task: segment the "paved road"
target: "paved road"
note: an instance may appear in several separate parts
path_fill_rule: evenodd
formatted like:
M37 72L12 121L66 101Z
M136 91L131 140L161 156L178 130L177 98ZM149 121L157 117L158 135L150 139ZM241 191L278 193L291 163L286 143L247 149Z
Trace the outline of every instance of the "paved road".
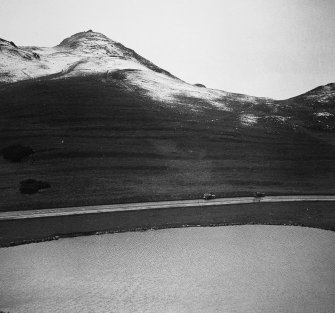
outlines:
M204 200L200 199L194 200L167 201L157 202L137 203L115 204L109 205L87 206L77 207L61 208L38 210L19 211L5 212L0 212L0 220L8 220L23 219L44 217L63 216L69 215L92 214L125 211L157 209L168 208L193 207L202 206L213 206L235 204L242 204L260 202L290 202L301 201L305 202L320 201L335 201L335 196L307 195L309 196L268 196L261 198L248 197L228 198L219 198L211 200Z

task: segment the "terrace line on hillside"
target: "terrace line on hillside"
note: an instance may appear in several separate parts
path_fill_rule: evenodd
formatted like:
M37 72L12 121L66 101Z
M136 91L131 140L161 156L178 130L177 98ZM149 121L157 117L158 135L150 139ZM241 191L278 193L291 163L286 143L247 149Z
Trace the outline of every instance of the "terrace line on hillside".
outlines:
M295 196L268 196L261 198L249 197L227 198L219 198L208 201L204 200L191 200L169 201L138 203L131 203L107 205L89 206L61 208L38 210L19 211L9 212L0 212L0 220L10 220L49 217L63 216L89 214L106 213L125 211L133 211L159 209L191 207L218 206L236 204L247 204L261 202L269 203L274 202L305 202L328 201L335 201L335 196L323 195L299 195Z

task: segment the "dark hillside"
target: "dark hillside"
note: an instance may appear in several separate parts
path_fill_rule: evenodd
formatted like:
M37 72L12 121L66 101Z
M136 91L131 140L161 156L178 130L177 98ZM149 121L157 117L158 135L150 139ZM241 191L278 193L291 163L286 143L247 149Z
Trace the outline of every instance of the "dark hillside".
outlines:
M0 158L0 191L1 195L0 210L30 209L127 202L198 198L203 192L212 192L220 196L250 195L255 191L262 191L268 194L298 194L335 193L335 146L301 129L286 128L261 122L254 127L241 127L237 113L220 110L202 103L203 110L195 111L173 108L145 97L112 79L106 82L101 76L71 78L60 80L44 80L16 83L0 87L0 148L18 144L31 147L35 153L21 162L16 163ZM20 182L29 178L49 182L52 187L32 195L21 194L19 190Z
M335 82L327 85L318 87L306 93L283 101L279 101L278 112L285 116L290 116L290 122L302 126L307 129L317 131L328 132L333 133L335 130Z

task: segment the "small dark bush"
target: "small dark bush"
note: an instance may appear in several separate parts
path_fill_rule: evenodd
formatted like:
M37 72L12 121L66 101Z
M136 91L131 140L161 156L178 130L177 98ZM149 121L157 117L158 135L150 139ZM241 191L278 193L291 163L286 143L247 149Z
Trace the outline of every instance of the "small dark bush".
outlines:
M40 59L40 55L34 52L33 54L34 58L39 60Z
M2 154L4 158L5 159L14 162L18 162L22 160L24 158L34 153L34 151L31 147L27 146L17 145L12 145L2 149Z
M17 47L13 41L10 41L10 43L13 47L17 48Z
M206 86L202 84L198 83L197 83L195 84L194 85L194 86L206 88Z
M36 193L41 189L49 188L52 186L47 182L39 181L32 179L28 179L20 182L20 192L24 194L32 194Z

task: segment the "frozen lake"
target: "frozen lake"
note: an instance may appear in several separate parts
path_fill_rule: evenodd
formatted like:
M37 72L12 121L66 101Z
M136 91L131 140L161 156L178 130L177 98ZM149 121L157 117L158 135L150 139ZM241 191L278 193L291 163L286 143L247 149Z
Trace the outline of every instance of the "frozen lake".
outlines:
M225 312L234 313L273 312L330 313L335 312L335 232L308 228L281 226L230 226L220 227L171 229L142 232L134 232L62 239L55 241L0 249L0 310L12 313L35 313L60 312L64 313L121 312L191 312Z

